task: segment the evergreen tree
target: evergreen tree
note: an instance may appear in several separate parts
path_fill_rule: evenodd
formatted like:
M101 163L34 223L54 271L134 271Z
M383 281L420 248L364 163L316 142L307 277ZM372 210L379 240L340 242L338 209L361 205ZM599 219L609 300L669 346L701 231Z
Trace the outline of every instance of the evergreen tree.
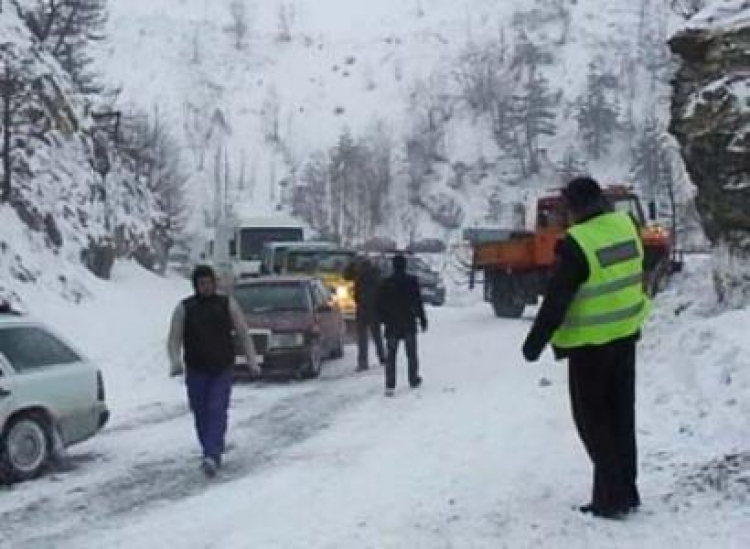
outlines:
M594 159L599 159L607 153L611 147L614 135L619 127L619 107L613 96L617 86L617 78L610 74L597 68L598 62L590 64L585 95L579 99L576 105L576 116L580 136L590 157Z
M662 199L673 200L673 192L674 180L668 149L665 142L666 136L656 117L651 116L644 123L637 133L636 141L631 154L631 176L646 192L650 199L658 202Z
M557 171L559 175L561 184L564 185L574 178L588 173L588 167L587 163L578 152L571 148L568 148L565 153L563 158L557 165Z

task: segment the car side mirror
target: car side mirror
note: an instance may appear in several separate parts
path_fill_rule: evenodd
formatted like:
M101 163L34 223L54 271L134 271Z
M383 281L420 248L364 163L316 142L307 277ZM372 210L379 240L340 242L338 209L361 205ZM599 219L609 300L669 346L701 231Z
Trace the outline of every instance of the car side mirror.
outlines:
M657 218L657 209L656 202L651 200L648 204L648 216L650 221L655 221Z

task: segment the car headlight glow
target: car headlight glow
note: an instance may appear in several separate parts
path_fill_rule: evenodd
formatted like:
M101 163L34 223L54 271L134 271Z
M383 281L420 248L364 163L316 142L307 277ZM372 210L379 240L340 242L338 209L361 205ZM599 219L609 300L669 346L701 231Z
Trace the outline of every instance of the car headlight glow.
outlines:
M340 300L343 300L347 298L349 293L347 287L342 285L336 287L336 298Z
M304 345L305 341L305 337L303 333L295 332L288 333L275 333L270 336L269 346L273 348L281 348L300 347Z

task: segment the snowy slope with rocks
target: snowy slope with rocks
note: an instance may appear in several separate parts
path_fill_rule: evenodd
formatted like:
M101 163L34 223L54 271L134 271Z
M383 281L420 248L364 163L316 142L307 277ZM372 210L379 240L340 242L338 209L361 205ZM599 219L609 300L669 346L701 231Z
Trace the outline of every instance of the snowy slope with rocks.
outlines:
M663 4L654 0L625 4L611 0L463 1L445 0L385 1L301 0L272 2L179 0L132 1L112 1L110 40L99 59L111 82L122 85L122 97L133 104L167 113L190 151L195 172L194 201L210 208L216 185L216 162L232 174L221 183L229 187L229 201L240 211L269 211L293 205L294 188L307 185L303 174L316 153L328 153L346 130L363 140L385 135L390 146L392 179L382 221L368 229L374 233L393 232L402 240L434 235L455 240L461 227L486 223L510 223L510 206L558 184L566 172L588 169L609 181L631 180L631 151L638 129L649 119L666 120L668 51L662 42L676 20ZM548 98L554 133L536 136L533 173L519 173L518 161L493 138L491 114L472 107L466 95L468 71L482 71L476 60L505 47L508 55L531 56L533 68L549 83ZM616 109L611 147L591 159L578 129L579 103L587 95L590 67L604 79L606 89L597 100ZM490 72L502 74L512 96L522 98L528 71L497 62ZM531 43L537 54L520 51Z
M0 297L17 303L32 297L39 288L51 289L75 303L88 296L87 284L94 278L82 266L102 248L113 249L113 255L127 256L138 248L153 249L152 231L163 217L153 188L148 187L125 155L108 149L108 167L106 181L93 168L95 157L95 124L91 111L101 98L93 93L85 94L50 47L37 38L29 24L34 2L10 2L0 13L0 53L3 121L0 125L3 187L0 200Z

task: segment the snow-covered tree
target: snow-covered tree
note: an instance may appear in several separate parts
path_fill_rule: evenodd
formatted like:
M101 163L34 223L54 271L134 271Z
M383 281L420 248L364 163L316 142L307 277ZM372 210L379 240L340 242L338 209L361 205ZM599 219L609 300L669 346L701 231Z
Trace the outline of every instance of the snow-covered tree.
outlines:
M587 152L591 158L598 159L607 154L612 144L615 133L619 126L619 106L615 98L618 80L615 76L601 68L603 61L599 60L590 64L585 93L576 103L576 117L580 137L585 145Z
M28 175L28 169L24 167L27 161L24 148L31 150L30 145L32 141L46 140L48 132L53 128L53 121L48 118L43 97L36 90L44 90L49 83L40 70L37 57L38 52L34 50L26 51L11 42L0 42L0 167L2 174L0 181L0 202L9 202L12 198L14 172L23 171ZM67 127L71 125L72 120L66 117L66 105L61 104L57 113L50 113L55 117L58 125Z
M187 211L185 200L186 171L180 153L180 147L169 131L166 121L157 109L151 117L133 116L126 117L123 122L122 136L119 148L133 174L155 197L155 203L159 210L152 219L152 243L157 250L158 264L163 268L169 250L184 229Z
M515 126L513 138L513 149L525 175L530 175L538 173L540 166L541 151L540 140L545 136L554 136L557 130L556 125L555 97L550 89L549 80L542 74L532 68L529 72L529 77L523 90L513 98L512 109L512 115L515 120Z
M646 192L647 196L658 203L660 197L672 202L674 198L674 180L669 153L666 143L668 136L660 123L654 116L649 116L637 131L636 141L631 152L631 176Z
M588 173L588 164L581 154L572 148L568 148L560 162L557 165L557 172L560 178L560 183L563 185L576 177L584 175Z
M25 0L18 3L19 9L28 27L45 49L55 57L69 74L79 89L86 94L101 90L96 77L91 68L93 61L89 50L90 44L103 40L108 16L107 0Z

